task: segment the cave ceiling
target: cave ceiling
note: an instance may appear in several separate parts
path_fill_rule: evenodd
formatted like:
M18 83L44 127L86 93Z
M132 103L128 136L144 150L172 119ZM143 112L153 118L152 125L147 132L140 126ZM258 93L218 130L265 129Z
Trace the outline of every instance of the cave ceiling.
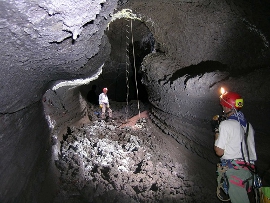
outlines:
M1 1L1 36L2 46L1 65L2 69L1 80L1 113L13 112L23 108L39 100L47 87L54 81L88 77L96 73L96 71L105 61L110 60L108 55L117 63L122 59L119 51L109 52L112 47L119 50L123 39L123 22L129 22L124 19L112 22L108 30L108 26L112 15L128 7L141 21L134 20L134 39L135 43L141 40L149 33L155 40L155 54L149 56L147 61L155 60L151 66L159 60L169 64L164 70L154 71L162 77L168 77L172 75L179 69L199 64L206 61L215 61L227 66L228 71L242 72L247 73L259 67L266 67L269 62L269 27L265 26L268 22L266 13L265 19L262 12L258 12L260 4L252 4L242 2L226 1L165 1L152 2L136 1L119 1L118 6L116 1L84 3L82 5L74 6L75 1L60 3L52 3L48 1L35 2L31 1ZM109 40L104 36L106 29ZM20 84L24 84L24 92ZM81 16L75 16L79 12ZM17 99L13 99L15 94Z

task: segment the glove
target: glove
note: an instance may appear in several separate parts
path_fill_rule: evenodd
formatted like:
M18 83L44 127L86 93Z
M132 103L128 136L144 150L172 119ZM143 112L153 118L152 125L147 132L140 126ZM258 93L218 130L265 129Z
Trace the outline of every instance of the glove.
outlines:
M215 115L212 120L211 122L212 130L213 132L218 133L219 133L219 126L220 122L223 122L221 121L226 120L226 117L222 115L221 116L219 115Z
M100 104L100 108L102 108L102 104Z
M219 124L218 120L212 120L211 122L212 132L218 133L219 131Z
M219 131L219 126L220 122L219 119L219 115L215 115L212 120L211 122L212 132L218 133Z

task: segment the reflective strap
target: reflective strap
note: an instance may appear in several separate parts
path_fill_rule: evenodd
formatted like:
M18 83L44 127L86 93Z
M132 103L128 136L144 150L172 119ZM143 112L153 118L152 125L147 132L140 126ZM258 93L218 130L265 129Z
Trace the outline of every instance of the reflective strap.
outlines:
M243 168L251 168L253 171L255 169L255 165L253 164L251 164L242 160L243 161L234 160L234 164L235 163Z
M248 162L246 160L247 165L249 163L249 164L253 164L254 166L255 162L256 161L250 160L250 162ZM246 161L242 159L234 159L232 160L244 162Z

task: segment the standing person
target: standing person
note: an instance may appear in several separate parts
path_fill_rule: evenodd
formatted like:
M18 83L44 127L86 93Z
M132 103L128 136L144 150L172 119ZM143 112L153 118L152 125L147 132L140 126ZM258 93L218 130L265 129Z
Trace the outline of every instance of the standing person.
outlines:
M251 124L245 119L244 114L240 110L243 106L243 100L240 95L234 92L226 92L220 96L220 103L223 109L224 115L226 118L226 120L221 121L219 126L215 132L215 140L214 149L217 155L221 157L221 164L217 167L226 167L225 177L226 177L228 185L227 184L228 194L232 203L248 203L250 202L248 193L251 191L253 176L251 170L255 169L254 163L257 159L255 148L254 134L254 130Z
M109 104L109 100L107 94L108 89L107 88L103 88L103 94L102 92L99 96L99 104L102 109L102 113L101 116L102 119L105 119L105 115L106 111L108 112L109 116L109 118L112 118L112 110L110 108Z

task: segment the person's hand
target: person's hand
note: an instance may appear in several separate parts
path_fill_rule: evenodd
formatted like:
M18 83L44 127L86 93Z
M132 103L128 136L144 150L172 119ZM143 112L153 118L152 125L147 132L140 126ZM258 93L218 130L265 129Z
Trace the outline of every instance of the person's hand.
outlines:
M100 108L102 108L102 104L100 104Z
M217 131L215 134L215 140L217 140L219 136L219 133Z
M219 133L219 126L222 121L226 120L226 117L223 115L215 115L212 120L211 123L212 128L212 132Z
M212 132L218 133L219 125L219 119L218 121L219 115L215 115L212 120L211 122Z

